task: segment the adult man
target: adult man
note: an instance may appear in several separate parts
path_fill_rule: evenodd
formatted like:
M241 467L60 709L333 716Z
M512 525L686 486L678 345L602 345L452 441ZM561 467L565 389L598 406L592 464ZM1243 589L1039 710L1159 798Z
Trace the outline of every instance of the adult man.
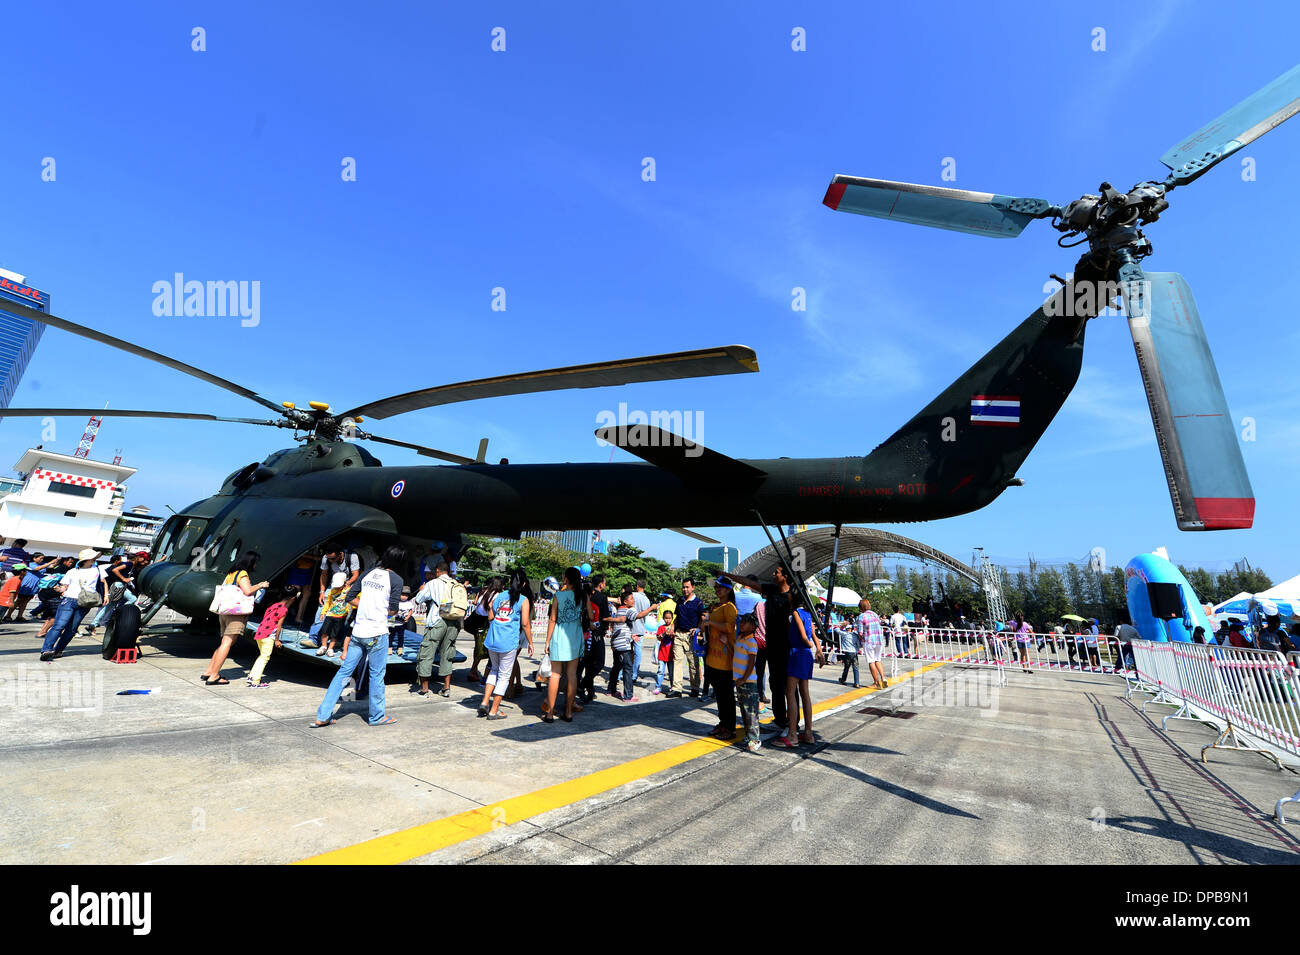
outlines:
M703 602L695 592L695 581L689 577L682 580L682 599L676 606L674 617L674 636L672 654L672 677L667 697L678 697L682 696L683 676L689 672L690 689L689 694L693 698L699 695L700 676L693 648L693 631L699 627L700 616L704 608Z
M767 665L771 698L771 707L774 726L781 727L787 726L787 670L790 647L789 632L791 615L796 595L782 565L778 565L773 572L774 590L765 602L765 638L767 646Z
M434 578L423 585L415 597L415 603L428 605L425 632L417 655L417 674L420 684L419 695L428 696L434 656L438 654L438 675L443 678L443 687L439 692L442 697L449 697L455 651L455 643L461 633L463 620L447 620L442 615L443 608L449 605L454 578L450 577L448 562L439 560L434 567Z
M25 546L29 542L25 539L16 539L11 546L7 547L0 551L0 569L6 572L12 572L14 564L21 562L29 565L33 564L33 556L26 551Z
M320 565L320 593L321 603L325 604L325 596L329 590L340 588L350 590L356 583L360 575L361 566L359 556L355 553L349 552L339 544L328 544ZM340 579L339 574L344 575Z
M894 636L895 644L896 655L905 657L909 655L909 636L906 617L895 605L889 621Z
M645 592L646 583L645 578L636 579L633 607L634 615L631 619L631 624L633 639L632 656L632 673L634 685L639 685L643 646L643 642L647 631L646 627L645 618L658 607L658 603L651 604L649 599Z
M320 614L322 622L318 631L320 644L317 655L334 656L334 644L341 638L347 611L346 595L357 582L360 576L361 562L358 554L349 551L334 542L326 545L320 566ZM315 648L317 643L310 632L308 638L300 641L299 646L305 648Z
M605 637L609 620L612 615L607 594L607 581L605 575L597 573L589 578L590 591L588 599L595 608L591 615L591 630L585 653L579 669L578 680L579 691L587 702L591 702L595 697L594 680L604 666L605 658Z
M390 546L383 555L377 568L352 585L346 595L348 600L356 609L356 618L351 635L345 640L344 659L335 675L317 712L316 721L309 727L320 728L334 723L333 710L345 683L357 668L364 657L368 659L369 724L384 725L397 722L393 717L384 715L385 689L384 682L387 660L388 620L398 610L402 581L394 569L405 564L406 550L398 546Z
M106 602L87 629L87 634L92 635L98 626L107 626L113 617L123 605L135 603L137 599L136 576L149 561L149 553L143 549L132 554L129 560L114 563L109 569L104 579L107 592Z

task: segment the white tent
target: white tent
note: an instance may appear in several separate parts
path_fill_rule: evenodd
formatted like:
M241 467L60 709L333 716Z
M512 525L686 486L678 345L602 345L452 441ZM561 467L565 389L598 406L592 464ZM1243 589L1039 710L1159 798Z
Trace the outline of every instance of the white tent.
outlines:
M1244 613L1247 606L1253 595L1247 592L1243 592L1217 604L1212 608L1215 615L1222 613L1230 605L1237 605L1232 610L1240 614Z
M1300 575L1282 582L1254 596L1261 598L1288 600L1294 602L1300 602Z

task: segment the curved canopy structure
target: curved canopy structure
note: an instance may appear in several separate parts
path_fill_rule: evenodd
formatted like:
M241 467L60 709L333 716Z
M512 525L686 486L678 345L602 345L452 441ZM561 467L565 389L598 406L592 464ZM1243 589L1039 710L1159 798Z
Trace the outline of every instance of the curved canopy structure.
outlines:
M874 528L845 526L840 531L838 557L842 561L866 554L877 553L905 554L938 565L980 586L979 572L958 559L913 539ZM835 546L835 533L832 527L813 528L788 538L797 556L799 547L803 549L804 566L808 572L817 572L830 566ZM768 580L780 562L770 544L746 558L734 571L739 575Z

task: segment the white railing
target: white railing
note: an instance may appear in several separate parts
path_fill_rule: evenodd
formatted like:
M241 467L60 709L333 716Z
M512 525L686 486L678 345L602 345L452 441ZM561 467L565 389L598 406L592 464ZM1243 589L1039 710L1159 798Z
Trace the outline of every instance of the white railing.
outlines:
M1132 641L1139 686L1130 685L1130 695L1135 689L1156 694L1142 706L1161 704L1177 707L1161 721L1164 728L1170 719L1190 719L1212 724L1217 730L1217 738L1200 750L1203 763L1210 749L1234 749L1260 753L1282 768L1283 762L1300 766L1300 672L1294 664L1300 663L1300 654L1290 654L1291 660L1275 651L1175 642ZM1284 822L1283 805L1300 800L1300 792L1277 801L1274 818Z

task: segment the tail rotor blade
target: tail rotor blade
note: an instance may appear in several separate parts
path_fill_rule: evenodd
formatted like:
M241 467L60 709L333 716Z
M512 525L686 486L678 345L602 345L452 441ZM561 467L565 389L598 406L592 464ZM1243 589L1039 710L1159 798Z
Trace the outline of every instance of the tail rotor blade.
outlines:
M1192 182L1222 160L1269 131L1300 111L1300 65L1297 65L1173 147L1161 158L1161 162L1172 170L1170 178L1172 185L1183 185Z
M1061 211L1044 200L1019 198L993 194L883 180L835 175L822 202L834 210L993 237L1016 237L1033 219L1046 217Z
M1125 296L1126 311L1178 525L1181 530L1211 530L1252 527L1255 501L1227 404L1195 301L1185 280L1178 273L1147 273L1141 293Z

